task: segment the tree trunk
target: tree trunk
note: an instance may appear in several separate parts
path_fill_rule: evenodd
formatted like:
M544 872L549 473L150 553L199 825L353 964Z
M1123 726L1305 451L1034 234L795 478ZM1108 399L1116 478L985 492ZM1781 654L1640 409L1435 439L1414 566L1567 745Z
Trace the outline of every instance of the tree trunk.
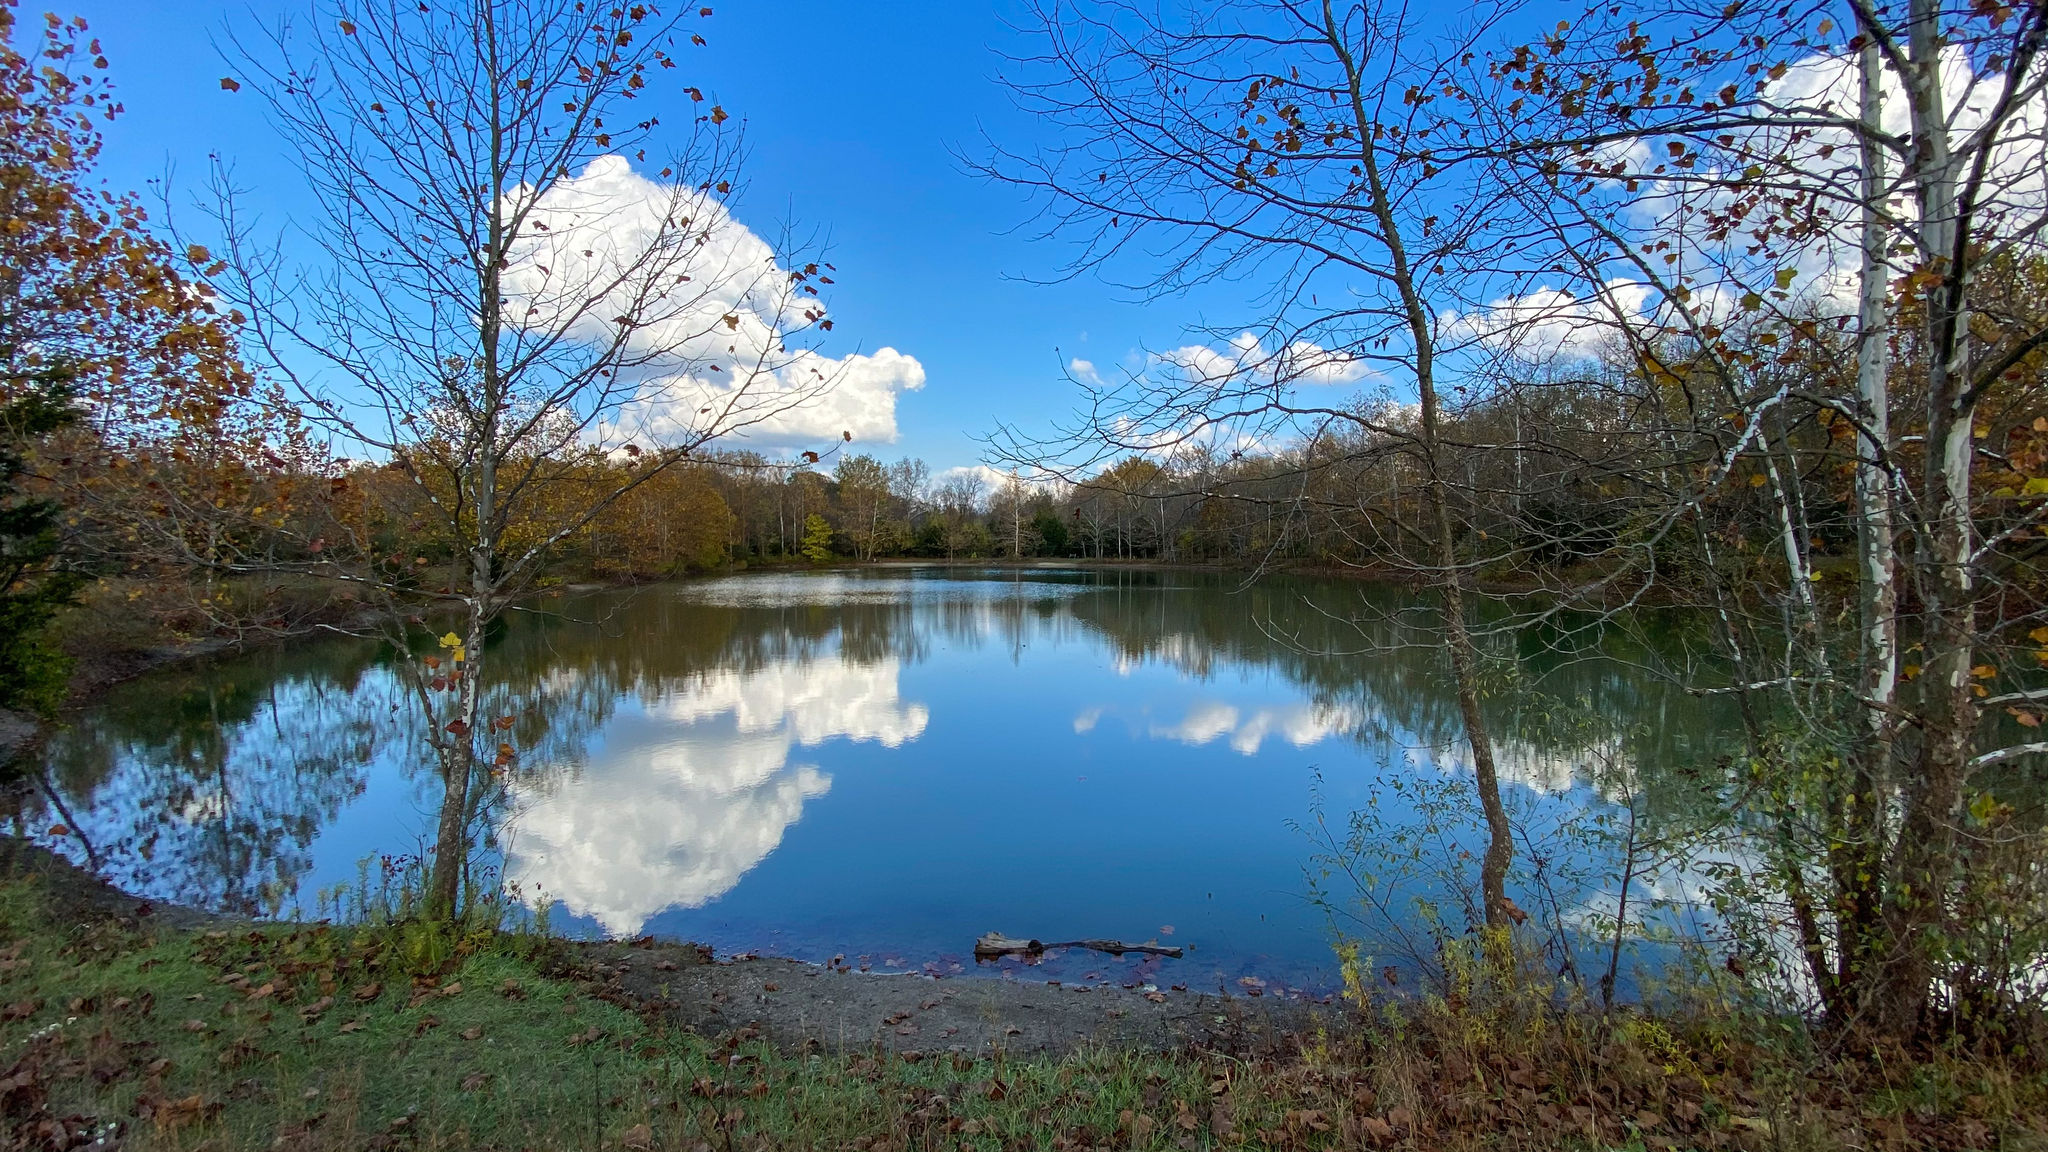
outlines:
M1476 790L1490 835L1481 868L1481 897L1487 926L1504 932L1510 925L1504 883L1513 855L1512 832L1500 794L1493 746L1480 709L1477 685L1478 654L1466 622L1463 577L1443 473L1442 448L1438 430L1440 405L1434 379L1432 317L1419 288L1405 248L1402 229L1379 165L1378 126L1368 112L1364 81L1329 0L1323 0L1323 34L1344 68L1370 208L1389 257L1388 276L1402 300L1413 351L1420 415L1420 441L1425 467L1425 495L1432 521L1435 577L1443 606L1445 639L1451 662L1455 692L1473 762Z
M1920 265L1942 281L1926 291L1928 411L1922 503L1928 540L1916 551L1926 624L1919 755L1901 793L1901 830L1885 915L1889 948L1877 1003L1894 1032L1909 1032L1923 1021L1935 979L1934 952L1942 901L1953 875L1955 837L1978 710L1971 693L1975 635L1975 592L1971 569L1970 472L1975 404L1967 381L1969 269L1961 247L1956 164L1950 149L1942 88L1940 12L1932 0L1912 0L1909 21L1910 65L1905 77L1914 133L1912 171L1921 223Z
M468 478L474 522L468 553L470 585L461 659L453 671L458 674L456 715L434 739L445 742L442 769L444 787L428 901L430 917L450 920L460 913L461 884L469 852L468 825L476 773L477 710L483 667L485 626L496 606L496 546L499 536L496 478L502 445L500 424L506 399L499 344L504 323L502 277L508 240L504 193L506 169L501 78L506 75L496 57L498 41L489 4L483 7L484 34L478 46L489 57L487 75L493 78L490 94L491 203L485 248L476 262L479 332L477 366L482 387L476 467Z
M1859 53L1863 222L1860 240L1861 253L1857 359L1857 409L1861 425L1855 487L1859 578L1859 686L1867 740L1857 751L1841 815L1845 846L1832 863L1838 905L1835 989L1860 991L1877 939L1884 846L1883 782L1888 779L1895 741L1898 662L1891 478L1882 462L1890 447L1888 378L1889 314L1882 201L1885 194L1885 152L1875 137L1881 130L1882 62L1873 41ZM1859 1011L1860 1005L1837 1003L1828 1008L1840 1018Z

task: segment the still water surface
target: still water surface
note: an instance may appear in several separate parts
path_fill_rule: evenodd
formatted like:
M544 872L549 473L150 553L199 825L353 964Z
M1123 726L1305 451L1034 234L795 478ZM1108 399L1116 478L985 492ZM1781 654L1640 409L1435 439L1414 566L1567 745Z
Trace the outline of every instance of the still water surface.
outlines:
M490 649L491 713L518 716L519 767L493 813L490 862L526 901L550 900L552 928L581 935L656 935L819 961L838 955L883 970L968 971L973 938L990 929L1048 939L1106 937L1183 944L1189 956L1139 967L1145 977L1207 989L1246 976L1317 991L1335 984L1328 916L1308 899L1314 795L1335 820L1378 795L1384 816L1403 818L1385 778L1462 779L1465 762L1441 661L1404 592L1349 583L1269 579L1244 592L1233 577L1195 571L889 569L742 575L629 591L560 596L510 618ZM31 833L65 819L81 834L47 840L141 894L228 910L315 915L375 857L420 851L439 793L386 653L375 644L335 639L182 668L124 685L53 744L50 781L65 807L25 815ZM1520 659L1523 676L1615 723L1612 741L1534 737L1510 715L1498 719L1513 805L1598 810L1614 792L1595 778L1616 768L1652 774L1711 755L1717 719L1602 640L1595 656L1535 648ZM1065 955L1031 974L1067 978L1131 970L1090 955Z

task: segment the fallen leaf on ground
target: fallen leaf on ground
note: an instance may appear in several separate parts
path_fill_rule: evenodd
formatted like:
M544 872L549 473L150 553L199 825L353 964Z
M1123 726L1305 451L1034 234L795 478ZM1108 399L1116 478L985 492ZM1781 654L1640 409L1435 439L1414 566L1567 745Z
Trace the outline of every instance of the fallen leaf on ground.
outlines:
M159 1103L154 1110L154 1119L160 1127L171 1128L202 1118L210 1109L202 1094L195 1094L189 1097Z

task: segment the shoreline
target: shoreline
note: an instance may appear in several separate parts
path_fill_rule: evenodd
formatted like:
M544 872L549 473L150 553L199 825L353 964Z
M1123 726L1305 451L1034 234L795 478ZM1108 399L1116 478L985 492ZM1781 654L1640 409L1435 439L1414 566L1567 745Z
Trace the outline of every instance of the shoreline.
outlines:
M791 959L747 954L719 960L704 946L688 942L525 938L514 932L507 939L537 939L556 953L556 974L585 983L603 1000L705 1037L748 1028L783 1052L857 1049L925 1055L1066 1055L1102 1046L1157 1052L1196 1050L1271 1054L1315 1028L1343 1027L1349 1012L1341 1002L1242 997L1103 984L1069 985L1009 978L855 971ZM0 836L0 875L11 882L30 878L49 894L54 918L82 925L103 922L165 932L283 935L311 930L371 931L380 929L227 916L132 895L38 843Z

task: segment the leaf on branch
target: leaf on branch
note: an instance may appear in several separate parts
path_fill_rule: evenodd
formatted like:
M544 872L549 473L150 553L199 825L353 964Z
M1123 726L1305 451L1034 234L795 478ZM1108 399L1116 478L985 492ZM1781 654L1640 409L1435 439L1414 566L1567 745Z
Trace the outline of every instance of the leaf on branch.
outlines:
M222 77L219 82L221 89L226 91L233 92L239 91L242 87L240 83L232 78L226 77Z

